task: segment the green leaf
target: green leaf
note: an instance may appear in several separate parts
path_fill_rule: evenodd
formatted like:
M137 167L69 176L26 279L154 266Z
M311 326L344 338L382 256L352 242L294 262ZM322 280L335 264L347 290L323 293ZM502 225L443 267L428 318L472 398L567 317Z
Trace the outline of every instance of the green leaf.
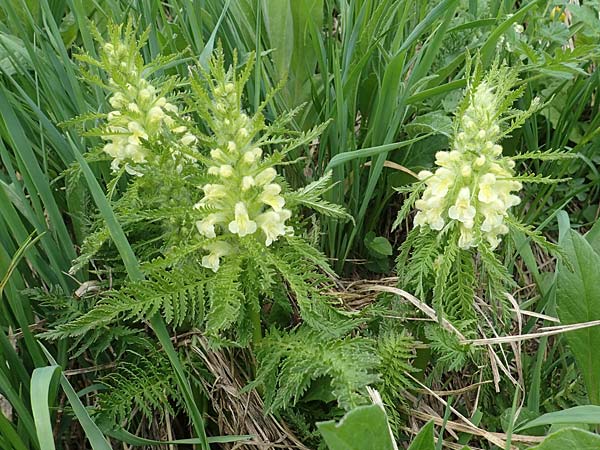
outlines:
M139 263L112 208L88 164L71 141L74 155L80 165L93 198L107 225L114 243L122 258L131 281L140 281L144 279ZM196 432L203 442L202 449L209 450L204 424L204 420L195 399L189 382L184 371L178 355L174 347L164 321L161 316L155 315L150 322L159 340L170 360L176 375L185 400L186 405Z
M111 450L111 447L101 431L93 420L89 415L76 392L50 353L43 347L41 347L49 361L52 365L47 367L45 371L39 372L36 378L36 384L40 387L49 387L51 379L56 371L60 376L60 383L75 414L88 439L93 450ZM42 418L39 414L38 409L38 418ZM41 448L52 448L48 446Z
M560 411L545 414L537 418L518 427L519 431L543 425L568 424L600 424L600 406L592 405L585 405L571 408Z
M330 450L393 450L395 447L387 421L387 417L383 408L377 405L371 405L358 407L346 414L338 423L331 421L317 423L317 426Z
M407 450L435 450L434 433L434 425L433 421L429 421L420 431Z
M582 236L573 230L568 230L558 242L566 255L567 261L573 270L569 270L566 263L560 262L557 268L557 287L556 292L557 312L562 324L571 324L596 320L600 320L600 285L598 281L600 277L600 256ZM570 332L565 335L582 374L591 403L600 405L600 361L597 357L597 350L600 346L600 330L597 326Z
M451 118L441 111L435 111L418 116L413 119L413 121L405 126L405 130L412 136L421 133L428 133L441 134L450 137L452 133L452 122Z
M287 75L291 63L294 47L294 29L293 18L290 4L290 0L262 0L262 6L265 24L271 45L274 49L272 58L279 77L283 77Z
M134 446L146 446L157 445L176 444L180 445L187 444L202 444L202 439L195 438L189 439L181 439L169 441L168 440L162 441L148 439L136 436L126 430L119 428L113 428L105 427L105 434L127 444ZM224 443L237 442L252 439L253 435L232 435L228 436L207 437L208 444L215 443Z
M550 435L540 444L534 447L531 447L530 450L565 450L569 449L578 450L596 450L600 448L600 436L590 432L575 428L566 428Z
M203 68L208 68L208 61L213 51L214 47L214 43L216 36L218 30L228 10L231 0L227 0L223 7L222 11L212 32L203 50L198 59L200 64Z
M589 231L585 234L585 238L592 247L596 253L600 254L600 220L598 220Z
M286 203L290 205L301 204L310 208L326 216L333 217L342 220L354 220L352 216L348 214L342 206L331 203L323 199L322 195L332 189L336 185L331 183L332 175L332 171L328 171L320 178L314 181L308 185L296 191L290 193L286 195Z
M23 441L13 426L13 424L2 414L0 414L0 435L4 440L4 442L10 443L15 450L28 450L28 448Z
M49 366L35 369L32 375L31 382L31 403L33 415L36 427L36 431L41 450L55 450L53 431L52 426L49 409L49 396L51 392L51 386L55 390L60 370L59 366Z
M23 68L27 68L31 67L31 60L29 56L22 40L17 37L0 32L0 73L3 72L9 75L14 75L18 69L15 62Z
M366 158L371 157L394 150L412 145L413 144L430 136L432 134L427 134L401 142L386 144L373 147L359 149L352 151L348 151L335 155L329 162L325 170L326 172L338 166L360 158Z
M392 255L393 251L392 245L390 243L385 237L379 236L375 236L373 232L369 232L365 237L365 245L370 252L378 256L388 256Z

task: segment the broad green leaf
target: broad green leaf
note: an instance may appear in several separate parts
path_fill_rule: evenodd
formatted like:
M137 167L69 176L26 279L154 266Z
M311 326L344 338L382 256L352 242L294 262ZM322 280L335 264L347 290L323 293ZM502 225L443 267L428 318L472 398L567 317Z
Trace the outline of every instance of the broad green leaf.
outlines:
M14 75L19 69L18 65L22 68L31 68L31 60L25 48L22 40L17 37L0 32L0 73L4 72L9 75Z
M452 133L452 119L441 111L435 111L415 117L411 122L405 126L405 129L409 135L414 136L420 133L428 133L441 134L450 137Z
M314 75L317 64L317 56L310 32L311 27L321 29L323 25L323 7L324 0L292 0L290 5L293 22L294 35L293 38L293 52L291 60L291 66L289 75L290 79L287 89L291 96L294 100L293 105L297 105L310 100L306 94L310 94L310 84L310 80Z
M600 424L600 406L592 405L584 405L575 407L560 411L545 414L517 428L519 431L543 425L568 424Z
M550 435L540 444L534 447L531 447L530 450L598 450L600 447L600 436L590 432L575 428L566 428Z
M573 271L562 262L557 266L557 287L556 292L557 312L562 324L571 324L596 320L600 320L600 264L600 256L582 236L573 230L568 230L558 242L563 250ZM600 346L600 327L590 327L584 329L570 332L565 335L582 374L591 403L600 405L600 360L597 356L597 351Z
M430 421L421 429L407 450L435 450L434 431L434 425L433 421Z
M596 253L600 254L600 220L597 220L591 229L585 234L585 238L592 247Z
M369 232L365 238L365 245L371 253L381 256L389 256L393 254L393 249L389 241L384 237L379 236L375 236L374 232Z
M264 20L271 47L274 49L272 56L274 65L280 78L284 76L289 72L294 48L294 29L293 18L290 4L290 0L262 0L262 5Z
M358 407L347 413L337 424L335 421L319 422L317 426L330 450L392 450L395 448L389 428L385 412L382 407L375 405Z

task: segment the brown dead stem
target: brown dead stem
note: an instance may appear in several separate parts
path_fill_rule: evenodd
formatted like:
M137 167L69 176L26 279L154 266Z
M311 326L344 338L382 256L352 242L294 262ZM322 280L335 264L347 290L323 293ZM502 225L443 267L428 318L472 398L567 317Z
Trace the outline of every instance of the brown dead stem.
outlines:
M251 440L227 444L222 444L222 448L228 450L260 450L291 449L310 450L293 433L284 422L270 414L265 415L263 402L259 394L254 390L247 392L241 392L249 380L244 368L247 361L227 349L215 350L210 347L205 337L197 335L190 346L191 350L200 357L215 379L212 383L202 378L205 389L209 396L216 415L214 419L222 435L249 435L253 436Z

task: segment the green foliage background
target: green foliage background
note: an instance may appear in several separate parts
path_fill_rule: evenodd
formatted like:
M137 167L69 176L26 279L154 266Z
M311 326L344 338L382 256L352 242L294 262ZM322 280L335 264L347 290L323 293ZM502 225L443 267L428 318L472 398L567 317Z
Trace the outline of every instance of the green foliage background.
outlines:
M109 166L90 153L102 140L85 134L75 117L84 115L93 122L106 107L106 91L83 80L76 54L98 55L90 22L106 37L110 22L122 23L133 17L136 33L149 32L141 51L145 62L166 60L155 76L185 79L190 65L206 65L217 44L222 46L226 61L253 59L254 69L245 88L246 110L255 112L277 85L263 113L268 124L303 104L289 126L296 133L326 124L319 138L291 151L281 174L298 195L306 238L320 247L339 276L355 279L392 274L392 261L412 225L406 219L392 232L392 224L407 195L396 191L415 181L411 174L432 166L435 152L448 148L452 117L466 82L466 52L479 55L485 71L497 56L519 70L525 93L516 106L523 109L538 95L546 105L502 143L506 154L517 157L541 151L568 152L576 158L522 162L520 171L569 181L528 186L515 216L540 235L560 244L566 256L554 272L555 260L541 253L527 230L517 230L498 254L508 275L527 290L515 296L521 309L558 318L565 324L596 320L593 285L597 243L592 231L583 238L570 228L586 232L597 220L600 115L598 111L600 18L598 2L480 0L170 0L166 1L0 0L0 407L0 449L92 448L121 448L133 439L123 428L148 439L164 439L165 420L173 425L173 435L201 448L224 446L202 380L212 379L202 361L177 343L180 330L204 317L204 306L189 300L212 288L214 298L224 295L216 290L230 281L210 286L202 273L189 268L142 278L152 269L150 244L146 266L136 263L153 228L135 231L122 215L133 210L125 197L121 211L104 193L112 178ZM363 388L368 384L379 389L399 445L413 438L405 426L421 383L443 392L493 378L483 347L465 345L439 325L407 320L419 314L388 293L338 326L316 330L290 321L289 301L273 306L260 344L239 354L248 361L246 381L265 398L265 409L287 421L311 449L323 446L314 422L342 418L346 409L368 401ZM598 376L584 356L595 350L595 331L540 337L522 348L520 388L503 378L499 393L484 385L476 412L456 397L452 405L482 428L511 435L523 422L543 414L597 402ZM309 211L317 199L303 188L332 170L333 189L319 191L330 205L342 205L354 220L345 221ZM470 278L452 283L452 318L469 339L474 317L462 317L463 303L481 290ZM519 329L510 321L490 327L500 334L525 334L555 323L526 315ZM419 281L414 267L399 267L400 287L425 300L431 288ZM309 246L279 255L288 281L298 277L295 263L317 253ZM297 282L313 285L307 298L320 298L332 285L322 271ZM583 431L565 430L537 448L558 448L556 442L574 442ZM426 234L413 243L425 265L434 252ZM464 432L458 442L482 448L494 448L487 440ZM111 236L112 242L95 264L92 256ZM570 224L563 217L560 237L556 218L560 210L568 213ZM230 336L214 345L235 345L240 336ZM577 314L582 301L589 306L587 314ZM594 441L598 437L586 431L583 439ZM98 301L100 293L120 287ZM123 193L123 182L111 187ZM283 289L273 297L288 298ZM107 228L93 228L103 220Z

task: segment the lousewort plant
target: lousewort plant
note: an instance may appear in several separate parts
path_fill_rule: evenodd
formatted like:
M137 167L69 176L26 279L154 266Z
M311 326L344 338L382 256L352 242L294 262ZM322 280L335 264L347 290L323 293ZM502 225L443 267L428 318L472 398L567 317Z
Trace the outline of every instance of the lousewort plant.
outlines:
M433 302L439 313L459 321L467 321L475 316L473 305L476 285L488 286L487 298L499 308L500 316L507 312L505 307L507 289L514 282L494 251L500 244L503 237L513 231L523 233L551 252L556 248L530 227L520 223L511 213L511 208L521 202L519 195L524 182L551 183L557 181L531 174L515 175L516 159L503 155L502 139L524 123L529 116L541 107L539 100L534 98L527 110L513 109L513 104L522 96L523 88L518 86L517 71L496 63L484 76L478 63L468 82L464 97L454 119L454 132L450 142L450 150L437 152L435 159L436 171L423 170L418 175L418 181L408 189L410 194L398 215L395 226L404 221L413 205L417 210L413 227L401 247L397 265L401 286L415 291L417 295L428 298L431 291ZM519 155L519 159L557 159L565 156L556 152L533 152ZM476 277L480 277L484 283L475 283Z
M139 50L143 43L136 41L131 28L112 27L110 44L100 40L100 60L84 55L79 59L105 72L102 78L87 73L88 79L109 92L109 113L98 116L104 122L87 134L103 138L103 145L86 155L89 161L108 160L114 171L107 187L112 208L135 250L146 279L132 283L118 267L114 273L114 288L104 293L87 311L78 312L46 335L52 337L81 335L110 324L132 332L138 323L160 313L168 325L179 331L200 330L213 346L253 347L258 363L254 385L264 385L266 408L273 411L296 403L312 380L328 375L338 404L346 409L367 401L365 386L379 380L374 371L379 361L374 341L349 335L363 321L334 307L329 288L332 272L325 257L306 240L299 209L306 206L343 221L349 217L342 208L320 199L331 186L331 174L293 192L278 173L291 149L311 143L324 130L324 124L303 133L287 129L297 110L268 121L263 116L271 96L252 113L245 102L244 93L255 59L251 54L240 70L236 54L228 68L222 51L217 48L206 67L193 67L185 84L190 91L175 91L175 78L151 78L161 60L144 65ZM116 260L104 221L97 219L76 264ZM119 380L121 392L127 380L123 377L112 377Z

